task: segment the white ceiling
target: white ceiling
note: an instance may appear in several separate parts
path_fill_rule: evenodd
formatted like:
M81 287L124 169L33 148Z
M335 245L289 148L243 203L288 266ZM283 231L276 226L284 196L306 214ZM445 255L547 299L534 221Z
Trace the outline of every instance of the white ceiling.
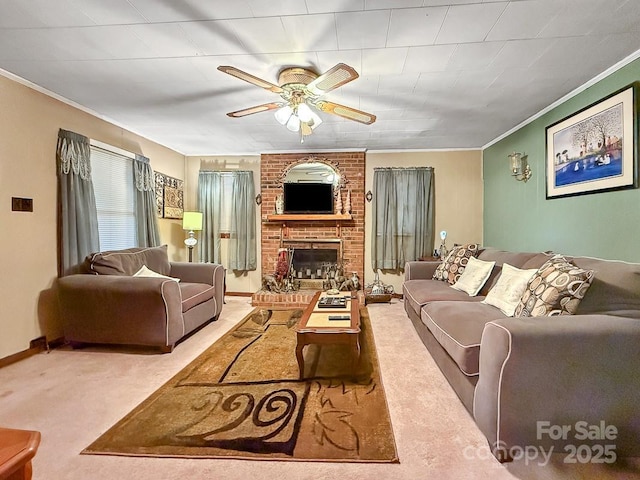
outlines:
M375 150L400 149L478 148L484 145L631 54L640 49L640 1L636 0L232 0L0 0L0 67L95 112L143 136L188 155L256 153L274 151L366 148ZM377 122L368 126L320 112L324 121L301 146L298 137L277 123L271 111L240 118L229 118L224 113L280 99L277 95L217 71L219 65L234 66L276 84L278 72L285 66L305 66L322 73L341 61L354 67L361 78L327 94L326 99L376 114Z

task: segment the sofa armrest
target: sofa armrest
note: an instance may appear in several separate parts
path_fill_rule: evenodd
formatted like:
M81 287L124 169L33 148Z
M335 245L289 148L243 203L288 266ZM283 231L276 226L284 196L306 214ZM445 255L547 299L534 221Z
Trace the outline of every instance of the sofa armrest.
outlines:
M171 276L179 278L184 282L197 283L205 283L216 287L214 296L218 306L218 314L224 304L225 284L225 269L221 264L207 263L170 262L171 268Z
M67 341L76 342L163 346L171 346L186 333L183 321L180 290L177 281L159 278L112 275L99 275L77 274L60 278L57 282L57 292L65 337Z
M489 322L484 328L480 349L480 372L474 399L474 416L479 427L484 433L498 458L513 447L553 448L555 453L568 454L567 447L589 444L615 445L616 455L639 455L640 448L640 357L637 353L640 342L640 320L604 315L575 315L571 316L512 318ZM600 425L602 421L618 430L615 439L583 439L580 430L582 426ZM570 429L558 438L550 433L549 428L559 426Z
M434 273L437 267L442 262L429 260L430 261L416 261L406 262L405 267L405 276L404 280L427 279L432 279Z

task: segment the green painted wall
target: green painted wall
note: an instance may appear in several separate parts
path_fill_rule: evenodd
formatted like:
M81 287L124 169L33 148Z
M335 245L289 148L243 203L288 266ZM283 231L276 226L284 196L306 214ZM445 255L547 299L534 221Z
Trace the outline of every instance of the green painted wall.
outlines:
M542 251L551 250L560 253L640 262L640 189L633 189L545 200L545 128L573 113L640 79L640 59L638 59L500 141L484 150L483 155L484 201L483 227L484 245L512 251ZM527 182L517 182L510 176L508 154L514 151L526 154L534 176Z

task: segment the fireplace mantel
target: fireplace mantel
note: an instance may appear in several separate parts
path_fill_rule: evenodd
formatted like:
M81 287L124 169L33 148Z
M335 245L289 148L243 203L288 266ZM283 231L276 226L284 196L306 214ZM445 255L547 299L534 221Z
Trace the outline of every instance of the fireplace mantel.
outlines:
M267 221L270 222L293 221L348 221L353 219L351 214L271 214L267 216Z

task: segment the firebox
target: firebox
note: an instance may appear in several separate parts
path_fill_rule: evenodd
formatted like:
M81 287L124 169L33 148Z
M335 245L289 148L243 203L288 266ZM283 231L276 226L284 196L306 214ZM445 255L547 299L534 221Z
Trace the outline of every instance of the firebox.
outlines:
M300 280L305 279L323 279L328 271L335 268L338 260L338 250L326 248L295 248L293 252L292 267L294 277Z

